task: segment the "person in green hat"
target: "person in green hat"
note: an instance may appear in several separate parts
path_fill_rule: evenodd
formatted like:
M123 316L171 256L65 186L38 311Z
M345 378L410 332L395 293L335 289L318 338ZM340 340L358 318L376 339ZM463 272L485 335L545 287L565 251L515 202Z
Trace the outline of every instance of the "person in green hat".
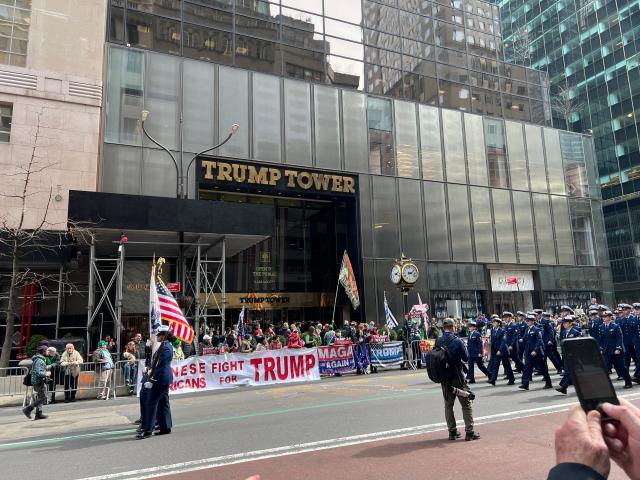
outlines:
M172 342L173 347L173 361L177 361L184 360L185 358L184 352L183 352L180 339L176 338L174 338Z
M97 399L104 400L108 399L109 393L109 383L114 366L114 362L111 354L108 349L108 341L100 340L97 348L93 355L93 359L97 363L95 375L98 377L98 394Z

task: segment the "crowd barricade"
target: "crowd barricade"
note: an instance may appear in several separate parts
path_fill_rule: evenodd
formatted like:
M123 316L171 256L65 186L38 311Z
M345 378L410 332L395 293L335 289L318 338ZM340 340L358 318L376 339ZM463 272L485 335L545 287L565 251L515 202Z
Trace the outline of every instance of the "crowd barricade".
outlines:
M30 393L30 387L27 387L22 383L25 376L29 371L28 367L17 366L19 367L0 368L0 397L22 397L22 406L25 406Z
M103 369L101 364L96 362L83 362L79 367L79 373L76 377L69 375L70 378L65 378L65 372L66 368L58 365L47 367L50 374L47 387L49 400L54 394L57 401L64 398L65 392L76 391L76 398L81 399L91 398L94 396L103 396L105 400L111 398L117 398L116 389L125 385L125 376L123 364L128 361L116 361L112 369ZM71 378L77 378L77 388L73 389L73 382ZM135 375L133 381L135 386Z
M407 344L402 341L388 341L390 342L376 343L369 343L369 351L370 361L372 369L385 369L398 366L398 367L402 367L408 360L406 356Z

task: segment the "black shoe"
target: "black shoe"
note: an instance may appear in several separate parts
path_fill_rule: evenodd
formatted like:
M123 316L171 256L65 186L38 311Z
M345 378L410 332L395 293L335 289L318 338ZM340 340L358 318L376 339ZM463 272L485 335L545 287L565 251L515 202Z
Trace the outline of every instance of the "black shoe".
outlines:
M140 418L136 420L132 423L136 424L140 424L142 423L142 419Z
M73 397L70 399L70 403L71 401L72 403L76 401L76 399L77 398Z
M623 377L618 376L615 380L618 381L623 380Z
M513 373L521 374L522 372L522 370L517 369L513 371L515 372Z
M632 381L638 384L640 384L640 378L632 377Z
M511 380L506 384L509 385L513 385L515 384L515 380Z
M64 403L69 403L71 400L69 398L65 398L67 399L64 399Z
M630 389L634 387L633 386L632 383L625 383L624 387L622 388L626 389Z
M525 390L529 390L529 387L524 385L519 385L519 387L517 388Z
M32 407L28 406L24 408L23 407L22 411L25 416L30 419L31 419L31 413L33 409Z
M460 438L461 435L459 431L456 430L456 431L451 432L450 430L449 434L448 439L452 441L456 440L456 439Z
M49 416L45 415L41 412L36 412L36 414L34 418L34 420L47 419L48 417Z
M557 375L563 375L563 371L564 370L560 369L556 371Z
M477 382L474 380L468 380L468 383L470 384L474 384Z
M171 429L161 429L154 432L154 435L164 435L171 434Z
M465 441L470 441L480 439L480 435L476 432L467 432L465 436Z
M567 389L564 387L559 387L555 389L556 391L565 395L567 394Z
M542 388L545 389L551 389L553 388L552 384L544 384L546 385Z
M492 385L493 386L497 385L496 384L496 382L494 381L489 381L488 383Z
M136 436L135 439L139 440L148 438L153 435L152 434L151 432L144 432L140 431Z

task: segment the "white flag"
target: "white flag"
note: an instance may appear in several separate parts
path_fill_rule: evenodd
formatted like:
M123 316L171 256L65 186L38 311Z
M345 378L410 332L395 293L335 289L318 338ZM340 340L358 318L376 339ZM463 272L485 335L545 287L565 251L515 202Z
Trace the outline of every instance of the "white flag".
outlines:
M157 291L155 270L156 268L155 261L152 267L149 289L149 337L152 342L154 353L157 347L157 336L156 336L158 328L161 324L161 316L159 299Z
M390 309L388 303L386 295L386 292L384 292L384 307L386 323L389 332L394 328L398 326L398 323L396 319Z

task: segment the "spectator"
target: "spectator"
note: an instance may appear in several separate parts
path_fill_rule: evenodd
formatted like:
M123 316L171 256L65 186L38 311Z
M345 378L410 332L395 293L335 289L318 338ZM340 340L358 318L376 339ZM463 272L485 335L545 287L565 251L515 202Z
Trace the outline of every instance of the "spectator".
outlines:
M215 349L212 343L212 338L206 334L202 336L202 340L198 347L199 351L198 354L202 356L203 355L210 355L215 354Z
M47 369L50 373L47 385L47 390L51 395L48 399L48 403L52 404L56 403L55 393L57 385L61 383L60 355L57 353L57 349L54 347L48 347L45 358Z
M297 331L292 331L288 341L287 348L302 348L305 346L304 342L300 337Z
M74 344L70 343L66 345L65 350L61 357L60 363L64 377L64 387L65 403L71 402L75 402L76 392L77 394L78 378L80 371L80 366L83 362L82 356L75 349Z
M252 350L251 342L250 341L251 337L249 334L245 334L244 337L241 342L239 348L239 352L242 353L250 353Z
M269 350L275 350L282 349L283 347L283 341L282 343L281 337L277 336L273 335L275 336L272 336L269 342Z
M304 346L307 348L312 348L320 345L320 338L315 327L309 326L306 332L302 338L304 342Z
M98 342L98 347L94 353L93 358L96 363L96 374L98 377L98 390L99 390L97 398L100 400L104 400L108 399L109 393L109 383L114 366L114 362L111 353L108 349L108 342L103 340Z
M136 346L135 341L130 341L126 346L123 353L123 357L126 361L123 366L126 385L130 388L136 383L137 363L138 354Z
M143 339L142 334L138 333L136 333L133 340L134 343L136 348L136 359L139 360L144 360L146 357L145 347L146 347L145 343Z
M260 336L256 337L256 346L254 352L259 353L267 351L267 348L265 344L265 340L264 336Z
M114 339L110 336L105 336L105 340L107 344L107 350L111 353L115 353L117 349L117 345Z
M327 330L324 335L324 342L323 342L325 346L328 346L332 344L336 336L336 332L334 331L333 324L329 324L327 328Z
M185 359L185 357L184 353L182 349L182 343L179 339L174 337L172 341L173 349L173 361L180 361Z
M182 350L183 354L183 359L186 358L190 357L192 355L193 347L192 343L186 342L182 342L181 345Z
M32 357L31 380L33 391L33 396L31 404L22 409L25 416L30 419L32 412L35 408L36 412L34 419L36 420L49 418L42 413L42 406L46 401L46 380L49 373L46 369L46 364L45 355L47 352L47 346L41 345L37 347L37 353Z

